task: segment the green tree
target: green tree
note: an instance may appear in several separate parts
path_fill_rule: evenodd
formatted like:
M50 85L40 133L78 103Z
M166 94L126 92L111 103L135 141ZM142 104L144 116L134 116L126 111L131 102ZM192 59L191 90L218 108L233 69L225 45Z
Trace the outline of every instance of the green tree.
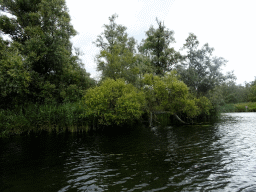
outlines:
M250 83L249 89L249 93L248 97L249 101L254 102L256 102L256 78L255 76L255 80Z
M28 93L28 88L29 84L31 81L31 77L28 71L24 66L23 63L23 58L20 54L19 50L15 44L11 44L11 42L3 40L2 36L1 38L0 36L0 107L5 109L8 105L13 104L11 105L17 104L17 103L16 99L18 95L23 96L24 96L24 94Z
M174 32L167 29L164 28L166 28L162 22L159 22L156 17L157 25L158 23L158 27L156 30L152 25L150 28L146 33L146 37L147 36L145 40L143 39L141 43L138 47L139 52L144 55L150 58L151 64L154 67L156 75L160 75L163 76L166 71L170 71L172 66L173 65L182 59L182 57L180 53L169 47L170 43L174 43L175 41L174 37L173 36Z
M63 77L64 77L60 84L59 88L61 99L64 102L73 102L77 101L82 98L85 92L88 88L93 87L96 83L94 79L90 78L90 74L86 72L85 68L84 70L84 65L79 57L82 53L78 50L80 49L75 48L76 52L76 55L72 56L71 59L70 65L67 65L67 66L64 71Z
M123 51L122 51L120 46L118 45L113 45L111 53L103 49L98 57L98 59L103 58L107 60L107 62L101 61L101 63L104 69L98 71L102 71L102 80L106 79L107 78L111 78L115 80L119 78L123 78L128 82L134 84L136 84L135 83L137 79L137 75L139 72L139 68L134 65L135 63L135 58L132 53L128 50L127 49Z
M247 102L248 100L249 87L248 89L246 86L238 85L233 81L229 81L231 82L225 82L221 84L219 88L221 89L223 97L225 103L238 103Z
M87 113L82 116L86 116L89 120L93 120L95 124L96 123L103 125L108 125L115 124L117 125L132 122L137 119L139 119L144 112L143 110L145 103L145 98L144 93L139 91L131 84L126 84L123 79L118 79L116 80L108 78L103 81L101 85L97 87L88 89L88 90L83 98L83 102L87 105Z
M228 80L232 80L235 78L232 72L225 75L221 72L221 67L225 65L227 61L221 57L212 57L213 48L210 48L208 44L206 44L200 49L198 49L199 42L194 34L190 33L188 39L187 37L186 42L183 46L183 50L187 50L187 53L185 57L185 60L180 63L182 64L177 65L176 68L181 77L182 81L189 86L191 91L198 96L206 96L209 91L214 89L215 87Z
M254 102L256 102L256 85L254 85L250 87L249 100L249 101Z
M144 75L147 74L151 74L151 73L153 74L155 70L154 66L152 66L150 59L150 58L140 53L135 55L135 66L137 67L138 71L138 78L135 85L137 88L141 88L143 85L143 84L142 80Z
M88 76L78 61L77 57L72 52L72 45L69 38L77 34L70 22L70 17L64 0L54 0L50 1L46 0L15 0L17 1L1 0L1 7L2 11L9 12L13 17L8 17L5 15L0 16L0 28L4 34L9 35L13 42L19 43L19 51L24 57L23 65L30 72L31 80L29 87L30 94L28 96L29 100L33 100L37 102L44 101L48 95L49 96L48 100L56 100L61 103L60 93L62 84L65 83L65 86L69 86L69 82L76 81L86 75ZM74 72L75 69L81 72Z
M108 78L116 79L123 78L130 83L134 84L137 78L138 74L138 68L135 64L136 58L135 60L134 53L136 52L135 48L136 40L132 37L128 38L128 34L125 32L127 28L121 25L117 25L115 21L118 16L115 14L109 17L110 23L109 25L104 25L105 30L98 37L94 44L101 49L99 54L96 57L97 66L97 70L102 72L101 80Z
M143 89L145 92L147 104L147 109L149 112L154 111L168 111L174 114L185 114L189 117L194 117L201 113L208 113L211 107L210 101L205 97L197 99L193 97L194 96L189 93L189 89L185 83L179 80L175 70L170 72L171 73L166 73L165 76L161 77L151 74L145 74L143 81L144 85Z

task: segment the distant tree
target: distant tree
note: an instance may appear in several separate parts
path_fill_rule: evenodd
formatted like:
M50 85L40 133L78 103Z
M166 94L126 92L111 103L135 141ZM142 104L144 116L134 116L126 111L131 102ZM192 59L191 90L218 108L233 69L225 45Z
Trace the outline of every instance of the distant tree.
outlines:
M224 101L224 103L238 103L247 102L248 100L248 94L249 88L248 88L245 86L239 85L235 85L237 84L233 81L229 81L231 82L226 82L222 83L219 87L221 89Z
M249 100L249 101L254 102L256 102L256 85L254 85L250 87Z
M256 102L256 78L255 76L255 80L250 83L249 92L249 93L248 97L249 101L254 102Z
M151 63L150 58L140 53L135 55L135 66L137 67L138 71L138 79L135 85L137 88L141 88L143 85L143 81L142 83L143 77L146 74L153 74L155 72L155 68L154 67Z
M147 36L145 40L143 39L141 43L138 47L139 52L144 55L150 58L151 64L153 66L155 70L155 74L163 76L166 71L170 71L172 66L180 60L182 59L182 57L180 53L169 47L170 43L174 43L176 41L175 40L173 36L174 32L167 29L165 29L164 23L158 21L157 17L156 20L159 28L155 29L152 25L150 28L146 33L146 37Z
M135 64L136 59L135 59L134 55L136 51L135 48L136 40L132 37L128 38L128 34L125 32L127 28L121 25L117 25L115 21L118 16L115 14L109 17L110 25L104 25L105 30L98 37L94 44L101 49L99 54L96 56L97 68L98 71L102 72L101 80L108 78L117 79L122 78L129 82L134 84L138 76L138 68Z
M189 86L190 90L198 96L202 95L206 96L209 91L214 89L215 87L228 80L231 79L231 80L235 78L232 72L225 75L221 72L221 67L225 65L227 61L221 57L212 57L213 48L210 48L208 44L206 44L200 49L198 49L199 42L194 34L190 33L188 39L187 37L186 42L183 46L183 50L187 50L187 54L185 56L185 60L180 63L182 64L177 65L176 68L178 72L181 76L182 81Z

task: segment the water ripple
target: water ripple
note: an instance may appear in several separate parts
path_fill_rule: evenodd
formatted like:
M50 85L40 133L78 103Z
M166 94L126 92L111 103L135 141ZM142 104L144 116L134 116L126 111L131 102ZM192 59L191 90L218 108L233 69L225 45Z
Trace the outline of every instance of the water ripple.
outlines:
M75 135L56 138L45 137L34 139L19 139L0 145L1 152L0 156L1 180L0 191L57 191L61 192L72 191L195 191L256 191L256 120L256 113L230 113L222 115L222 120L210 126L159 127L154 129L154 133L147 128L140 128L133 131L121 131L117 133L102 134L92 133L83 136Z

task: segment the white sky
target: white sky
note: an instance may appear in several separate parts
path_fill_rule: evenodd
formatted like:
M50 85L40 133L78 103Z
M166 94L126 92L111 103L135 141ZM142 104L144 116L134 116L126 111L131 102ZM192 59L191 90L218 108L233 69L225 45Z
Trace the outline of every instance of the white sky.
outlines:
M157 28L156 17L161 21L164 21L165 26L170 30L174 31L175 44L170 44L178 50L181 48L190 32L194 33L200 42L199 49L207 42L209 46L215 49L213 53L214 56L222 57L228 61L227 65L223 68L224 72L233 70L237 78L237 83L242 85L244 81L250 82L254 80L256 73L255 51L256 39L256 29L255 25L256 13L256 0L167 0L131 0L127 1L121 0L65 0L72 20L72 24L79 34L72 39L73 45L80 48L84 54L81 58L87 71L91 74L91 77L96 77L100 75L96 70L96 64L94 61L95 55L99 53L99 49L92 43L97 37L104 30L103 25L109 23L108 17L115 13L118 15L116 23L126 26L129 37L133 37L140 43L142 39L145 39L145 33L151 25Z

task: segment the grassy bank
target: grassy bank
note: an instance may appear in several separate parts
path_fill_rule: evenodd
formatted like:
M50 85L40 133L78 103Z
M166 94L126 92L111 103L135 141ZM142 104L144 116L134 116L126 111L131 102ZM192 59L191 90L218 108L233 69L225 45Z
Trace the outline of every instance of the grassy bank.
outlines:
M221 106L220 110L222 113L229 112L256 112L256 102L249 102L245 103L241 103L233 104L228 104ZM247 109L246 107L247 105Z
M11 110L0 110L0 137L8 136L14 134L30 133L31 131L35 132L39 132L43 130L61 132L67 129L72 132L83 131L88 131L89 127L86 118L80 118L79 115L86 112L86 107L81 104L82 103L67 103L59 106L53 105L45 105L29 104L25 106L16 107L15 109Z
M76 132L87 132L90 128L97 127L97 123L95 123L92 119L90 120L85 117L81 117L81 114L86 114L87 109L85 105L80 102L74 103L67 103L60 105L53 105L47 104L43 105L33 104L27 104L23 106L19 106L15 107L11 110L4 110L0 109L0 137L7 137L11 135L20 134L29 134L30 132L39 133L43 131L54 132L60 133L65 131ZM153 124L156 125L160 125L160 124L164 126L172 124L181 124L173 115L167 114L158 114L153 116ZM208 121L209 119L205 116L199 116L196 118L191 119L187 119L186 116L180 115L178 116L187 123L196 122ZM223 108L223 112L235 112L235 107L232 103L232 105L227 105ZM254 109L256 112L256 102L253 106L248 104L248 111ZM146 112L142 118L142 122L148 122L148 118Z

